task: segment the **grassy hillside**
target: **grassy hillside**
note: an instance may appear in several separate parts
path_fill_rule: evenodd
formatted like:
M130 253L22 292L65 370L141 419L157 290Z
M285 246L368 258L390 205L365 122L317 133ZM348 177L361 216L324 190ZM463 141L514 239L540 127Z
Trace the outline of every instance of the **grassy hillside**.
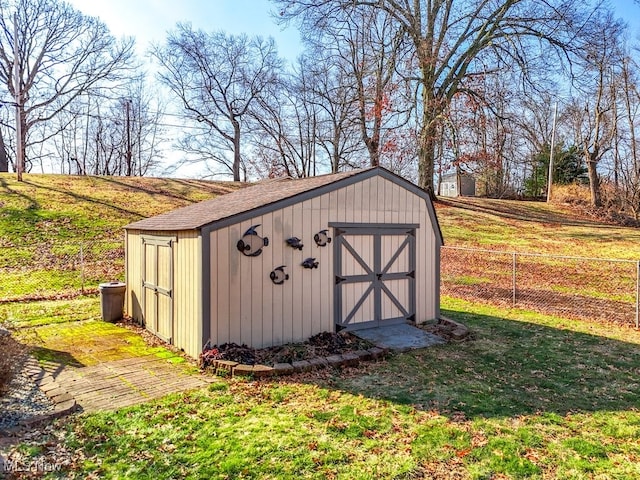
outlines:
M0 174L0 246L12 246L38 242L55 243L86 239L116 240L122 238L122 227L128 223L222 194L238 188L237 183L153 178L101 177L87 177L56 175L24 175L24 182L16 182L14 174Z
M534 202L473 198L442 199L435 205L446 245L473 247L523 252L579 256L630 259L640 259L640 229L602 223L576 214L569 205L548 204L541 202Z
M235 190L240 185L229 182L214 182L157 178L89 177L26 174L24 183L17 182L13 174L0 174L0 247L15 246L40 242L61 244L82 240L121 240L122 227L128 223ZM640 229L604 224L577 215L567 206L533 202L470 198L440 200L436 206L446 245L469 246L507 250L635 259L640 257Z
M223 194L238 188L235 183L153 178L89 177L54 175L24 175L24 182L17 182L12 174L0 174L0 300L10 300L72 296L80 292L94 292L100 282L124 278L123 227L128 223Z

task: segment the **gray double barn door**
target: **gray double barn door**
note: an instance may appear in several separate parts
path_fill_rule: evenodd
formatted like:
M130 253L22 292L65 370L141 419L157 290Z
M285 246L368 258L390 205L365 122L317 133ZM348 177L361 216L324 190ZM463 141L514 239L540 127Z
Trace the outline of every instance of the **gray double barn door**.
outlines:
M333 224L334 230L334 271L335 275L334 306L334 315L337 329L351 329L368 328L388 324L415 321L415 308L416 229L418 225L407 225L371 224L367 225L349 224Z

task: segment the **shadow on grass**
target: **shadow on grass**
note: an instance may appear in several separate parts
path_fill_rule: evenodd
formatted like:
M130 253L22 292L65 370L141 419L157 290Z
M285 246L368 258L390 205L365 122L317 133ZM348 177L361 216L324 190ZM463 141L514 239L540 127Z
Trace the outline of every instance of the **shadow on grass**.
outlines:
M179 179L171 179L172 186L182 186L184 192L175 192L171 191L167 188L152 188L151 184L139 182L134 186L129 182L120 181L120 177L114 177L102 176L100 177L92 177L97 181L106 183L112 185L116 185L125 189L131 189L135 188L136 191L144 192L150 195L159 195L181 201L187 204L196 203L200 200L195 200L189 197L186 192L190 190L199 190L208 192L210 194L218 196L234 191L237 188L233 188L211 182L205 182L197 180Z
M537 222L567 226L577 226L582 227L587 226L599 229L605 229L620 228L620 226L603 223L596 220L576 218L574 215L566 214L556 211L551 211L544 206L542 202L497 199L475 198L468 197L458 198L451 198L439 197L437 202L441 204L466 210L485 213L497 216L503 218L527 222Z
M548 326L456 311L442 310L444 315L469 325L475 337L472 341L429 348L392 356L388 361L370 365L320 382L353 393L403 404L410 404L425 410L436 410L444 414L471 417L513 417L545 412L563 415L572 412L618 411L638 408L640 395L640 345Z
M62 189L63 188L56 188L33 183L25 180L23 183L34 187L41 190L45 190L58 193L70 197L75 200L82 201L102 206L133 218L138 219L144 218L143 215L133 210L127 209L99 199Z

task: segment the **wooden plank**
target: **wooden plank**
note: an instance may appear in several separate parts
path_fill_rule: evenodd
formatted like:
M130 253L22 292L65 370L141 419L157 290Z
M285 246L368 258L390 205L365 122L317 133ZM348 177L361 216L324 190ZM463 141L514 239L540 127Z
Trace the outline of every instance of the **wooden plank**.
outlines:
M301 231L304 245L302 253L303 258L311 257L315 258L319 265L318 269L304 269L303 276L301 312L301 316L298 321L301 323L301 339L305 340L312 335L313 329L314 317L322 301L316 287L320 270L330 266L320 263L319 250L313 239L314 234L319 230L313 222L313 209L311 200L306 200L301 203L302 215L302 226Z
M355 185L350 185L346 187L339 190L339 195L338 197L340 202L340 192L343 192L344 198L345 218L344 216L346 222L355 222L357 217L359 222L360 213L355 211Z
M329 195L325 194L318 198L320 205L320 225L321 229L328 229L329 233L332 238L332 243L320 249L321 251L320 256L323 267L320 273L319 295L323 300L320 304L320 309L315 313L319 316L318 329L318 333L324 331L333 331L334 327L333 294L334 289L333 276L334 275L333 242L335 242L334 233L328 226L330 220L329 201Z
M283 343L283 310L284 294L285 290L290 290L290 279L281 285L274 285L269 280L270 286L266 289L271 295L271 300L266 299L264 305L265 315L271 318L271 330L270 334L265 334L265 339L270 338L273 345L279 345ZM270 243L270 247L272 258L272 269L285 264L285 271L289 273L292 267L291 265L287 265L283 258L284 238L283 215L282 210L275 210L271 216L273 241Z
M231 320L235 318L239 325L239 335L233 341L238 344L247 344L251 347L253 326L252 323L252 297L257 293L258 289L256 286L258 280L252 273L253 265L262 263L260 257L249 257L236 250L232 255L238 258L239 264L239 269L236 273L237 281L237 289L231 289L232 299L232 309L234 303L237 310L237 315L231 314ZM260 224L257 230L260 236L263 237L262 221L260 217L241 223L239 232L238 241L251 226Z
M346 188L341 188L336 191L337 195L336 204L338 212L338 216L343 219L342 221L348 222L351 217L350 212L352 211L351 206L347 206L346 195Z
M208 293L210 297L210 309L209 318L203 318L203 322L209 322L209 331L210 333L209 340L212 346L218 344L218 305L220 301L220 291L222 288L222 283L226 284L226 281L221 281L220 271L223 260L216 253L219 243L218 230L210 232L209 243L209 252L205 252L205 255L208 254L210 261L210 269L209 276L210 288Z
M285 337L286 341L298 342L303 340L303 330L302 326L304 309L303 310L304 293L305 283L309 281L308 275L309 271L301 266L302 261L306 258L306 252L292 249L288 248L293 252L292 261L293 268L296 273L296 279L292 284L292 307L291 318L288 319L290 326L290 338ZM301 203L297 203L292 206L292 231L294 236L300 238L304 237L303 212Z
M216 244L212 243L211 247L213 251L212 255L218 256L218 271L211 274L216 275L219 280L217 289L218 293L218 300L216 308L212 308L212 313L216 311L215 318L212 318L211 331L216 333L216 340L215 344L220 345L231 341L231 327L230 316L231 310L230 303L231 299L230 286L231 275L230 273L231 261L230 256L237 252L231 251L230 247L231 241L229 237L229 228L223 228L218 231ZM237 267L237 258L234 263Z
M229 281L229 310L228 314L229 322L229 337L228 341L240 344L242 343L242 328L241 307L243 300L242 289L251 287L248 285L243 285L241 281L242 280L241 273L245 256L235 248L237 241L241 239L246 229L242 230L241 225L235 224L228 227L229 235L228 241L229 247L229 271L228 275Z
M414 195L404 188L399 188L398 209L398 220L397 218L398 223L407 223L407 212L408 208L407 201L407 195Z
M339 210L338 199L338 195L336 191L331 191L329 194L329 211L330 221L335 222L345 222L344 215L344 210Z
M294 222L293 207L290 206L282 210L283 239L281 243L282 260L282 264L286 265L290 276L287 286L282 291L282 302L280 308L282 312L281 319L281 328L280 335L281 343L289 342L293 337L292 333L294 293L294 287L299 281L301 267L299 267L300 261L300 255L297 255L298 251L291 248L284 244L284 240L295 235L296 229Z
M372 205L370 204L371 196L371 179L367 179L357 184L360 191L360 200L356 199L357 204L359 205L360 219L362 223L371 223L371 211Z
M379 212L380 206L380 200L383 196L383 192L379 192L380 186L379 177L375 177L371 179L371 185L369 191L369 198L370 220L371 223L377 223L383 220L383 212Z
M378 178L381 184L384 191L384 199L382 203L384 210L384 216L382 222L385 223L393 223L393 191L395 184L383 178Z
M399 185L388 182L386 183L391 185L391 220L389 220L393 223L399 223L400 216L399 212L401 208L400 201L400 192L401 188Z
M260 292L257 295L255 288L252 297L252 322L254 326L252 333L252 346L256 348L261 348L266 345L272 345L273 341L273 295L275 286L270 279L269 274L277 265L274 264L274 251L280 242L281 232L274 231L274 213L268 213L262 216L263 235L269 239L269 245L265 247L260 257L260 263L254 263L252 271L252 275L256 281L255 287L258 288L259 283Z

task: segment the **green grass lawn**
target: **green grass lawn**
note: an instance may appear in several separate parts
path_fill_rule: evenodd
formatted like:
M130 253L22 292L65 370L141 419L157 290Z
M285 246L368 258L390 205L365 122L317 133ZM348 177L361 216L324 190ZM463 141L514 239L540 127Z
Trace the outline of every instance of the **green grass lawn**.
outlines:
M159 178L79 176L25 174L23 182L17 182L12 174L0 174L0 246L17 246L44 243L54 243L62 245L70 241L91 239L112 240L122 238L122 227L128 223L222 194L237 189L239 185L229 182L214 182Z
M0 323L15 329L61 323L100 318L100 300L95 295L68 300L58 300L20 303L20 302L0 304Z
M546 479L551 478L610 479L640 478L640 332L626 328L568 320L525 311L482 306L445 297L443 313L470 326L474 340L394 355L387 360L344 371L327 371L267 381L222 380L203 390L173 396L132 408L71 418L61 427L58 440L69 451L76 451L77 467L62 474L78 478L333 478L356 479L401 478ZM23 445L21 449L36 457L46 449L46 437L34 445Z
M18 449L35 460L55 446L73 454L73 467L50 478L260 478L412 479L416 478L531 479L640 479L640 332L620 326L565 319L528 311L498 308L443 297L443 313L470 326L474 340L395 355L385 361L343 371L331 370L268 381L220 380L209 389L176 395L120 411L70 417L44 436L22 444ZM45 272L39 280L32 274L16 283L27 294L57 281L59 252L72 258L78 253L76 245L89 239L109 241L109 247L96 252L96 264L86 278L94 283L112 276L122 262L122 225L228 191L234 185L179 180L26 175L23 184L14 181L12 176L0 174L0 268L6 283L22 275L24 266ZM564 206L467 198L454 206L437 204L438 214L446 244L504 250L632 259L640 258L640 231L573 217ZM107 335L110 325L100 323L98 297L82 297L72 300L0 304L0 322L18 331L24 341L49 343L36 352L44 362L58 351L54 344L71 343L79 335ZM492 272L488 269L457 278L462 286L484 285ZM121 342L120 351L143 350L147 347L128 337ZM78 277L66 278L62 272L61 284L77 286ZM77 340L74 345L81 347L94 348L89 341Z
M464 198L436 203L436 210L445 241L447 245L533 253L636 260L640 258L640 229L606 224L587 218L581 218L572 211L570 206L537 202L530 202L477 198Z
M12 174L0 174L0 301L35 298L54 298L61 294L71 294L95 290L100 282L124 279L124 266L123 227L134 221L217 196L239 188L239 184L178 179L109 177L26 174L23 182L17 182Z

